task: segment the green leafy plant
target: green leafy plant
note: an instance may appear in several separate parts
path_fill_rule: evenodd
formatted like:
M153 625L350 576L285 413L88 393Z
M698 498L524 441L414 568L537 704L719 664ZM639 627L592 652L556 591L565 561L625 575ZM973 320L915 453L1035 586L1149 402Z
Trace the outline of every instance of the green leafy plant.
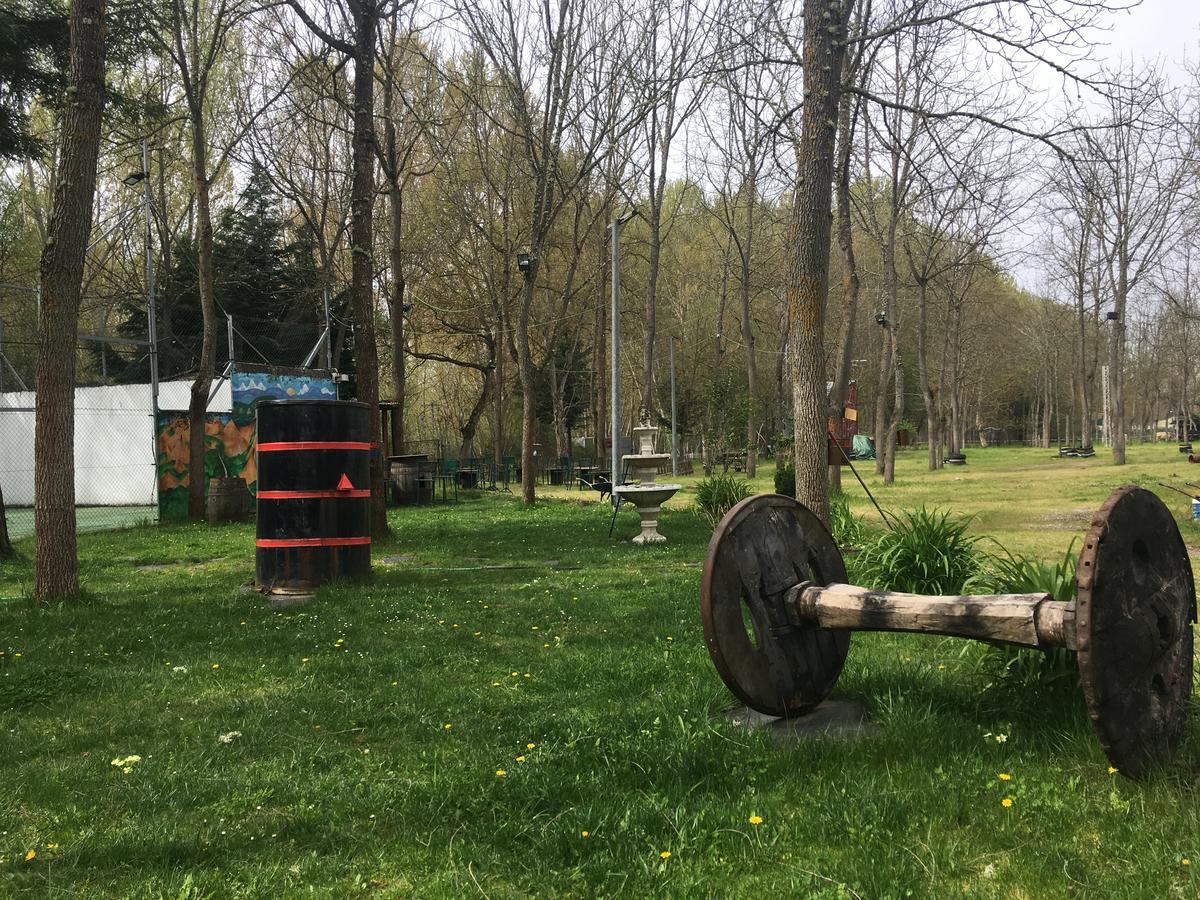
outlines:
M966 592L984 594L1023 593L1043 593L1063 602L1074 599L1076 591L1075 579L1078 561L1073 542L1056 563L1014 554L998 544L999 552L987 555L978 574L966 585ZM1000 654L1007 674L1021 682L1047 682L1074 675L1074 653L1064 648L1056 648L1046 651L996 646L996 652Z
M930 594L960 594L965 584L980 572L981 556L977 548L978 539L967 534L970 518L953 517L949 511L921 508L892 516L893 528L865 545L853 562L855 582L877 589Z
M795 497L795 471L793 466L789 464L785 464L776 469L774 477L774 488L776 493L791 497Z
M715 527L734 505L752 495L753 491L749 483L743 479L727 474L715 474L700 481L696 488L696 504L694 508L697 515Z
M830 495L830 522L832 534L840 547L858 547L867 542L870 536L870 530L864 521L853 514L850 508L848 495L838 492Z

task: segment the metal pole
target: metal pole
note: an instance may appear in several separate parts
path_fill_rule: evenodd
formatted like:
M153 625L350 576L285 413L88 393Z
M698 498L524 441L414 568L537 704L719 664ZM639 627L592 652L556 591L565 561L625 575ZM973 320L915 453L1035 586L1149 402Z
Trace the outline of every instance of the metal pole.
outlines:
M235 362L234 341L234 325L232 315L227 313L227 329L228 351L228 361L231 365Z
M4 363L5 359L3 350L4 346L4 325L3 320L0 320L0 393L4 393L4 374L5 376Z
M149 140L144 138L142 145L143 177L143 204L147 308L147 333L151 394L152 434L153 486L152 494L154 505L158 506L158 479L157 466L158 450L157 429L159 414L159 380L156 313L156 285L152 236Z
M675 337L672 333L669 340L670 356L671 403L671 446L672 476L678 476L677 429L677 403L675 357Z
M323 298L325 329L324 337L325 359L325 368L329 370L332 366L331 327L330 323L328 285L323 287Z
M613 487L610 497L615 507L619 502L617 487L620 472L619 434L620 430L620 396L619 373L620 351L619 316L619 282L620 272L619 239L621 221L620 217L614 217L610 227L611 255L611 377L611 445L610 480Z

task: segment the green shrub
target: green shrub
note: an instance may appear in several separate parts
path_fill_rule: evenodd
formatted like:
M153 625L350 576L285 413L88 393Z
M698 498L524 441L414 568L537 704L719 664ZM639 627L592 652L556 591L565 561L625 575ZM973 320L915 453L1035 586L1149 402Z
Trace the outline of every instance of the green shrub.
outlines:
M865 545L852 562L854 582L875 589L930 594L961 594L965 584L979 573L981 565L980 555L976 546L978 539L966 534L970 519L954 517L947 511L920 509L892 516L893 528Z
M1059 601L1070 601L1075 598L1076 588L1075 579L1078 560L1073 543L1056 563L1015 555L998 544L999 553L987 555L978 574L966 586L966 592L984 594L1023 593L1044 593ZM1025 683L1045 683L1066 677L1073 677L1076 670L1073 652L1063 648L1053 648L1048 651L1000 646L995 646L1008 676Z
M795 483L795 472L794 467L790 464L786 464L777 468L774 477L774 489L776 493L794 498L796 494Z
M695 510L697 514L715 528L732 507L742 500L752 495L753 491L747 481L730 474L715 474L700 481L695 489L697 493Z
M998 544L1000 553L987 555L979 572L969 583L969 592L990 594L1011 593L1045 593L1060 601L1069 601L1075 598L1075 579L1078 557L1073 553L1073 544L1056 564L1013 554Z
M870 532L865 522L851 512L848 495L839 492L830 495L830 523L832 533L839 547L858 547L867 542Z

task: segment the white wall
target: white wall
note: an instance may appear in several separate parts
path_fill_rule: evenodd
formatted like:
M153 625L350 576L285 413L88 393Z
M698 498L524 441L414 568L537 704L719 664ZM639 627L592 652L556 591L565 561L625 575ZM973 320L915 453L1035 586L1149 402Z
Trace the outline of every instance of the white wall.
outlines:
M153 505L156 501L157 463L149 384L79 388L75 389L75 484L77 505ZM29 506L33 504L34 438L34 414L31 410L36 396L31 392L0 393L0 481L7 506ZM159 394L159 409L186 410L190 399L190 381L161 382ZM231 412L230 382L224 381L209 406L209 412Z

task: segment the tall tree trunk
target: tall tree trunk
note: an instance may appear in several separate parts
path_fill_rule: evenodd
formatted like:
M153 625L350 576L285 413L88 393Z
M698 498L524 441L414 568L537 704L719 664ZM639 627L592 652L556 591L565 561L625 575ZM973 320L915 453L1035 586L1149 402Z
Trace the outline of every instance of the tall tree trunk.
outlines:
M605 437L608 425L607 412L607 332L606 322L609 309L609 301L607 296L609 263L607 249L603 240L597 243L597 295L592 370L594 431L596 465L603 468ZM611 221L611 214L605 214L600 221Z
M788 337L794 380L794 452L796 497L825 522L829 521L826 432L828 401L825 386L824 332L831 236L830 216L837 115L850 0L804 0L805 21L822 25L804 29L804 63L806 98L797 153L797 175L791 213L786 297L792 325Z
M654 400L654 356L656 333L657 286L659 274L661 246L661 194L650 203L648 262L648 279L645 314L643 356L643 380L640 407L650 412L653 420L657 420L657 412Z
M536 381L529 340L529 320L540 247L535 247L531 252L531 263L522 283L522 296L515 335L518 358L518 368L522 391L522 403L521 486L523 503L530 505L536 502L536 468L535 446L537 435L536 410Z
M2 488L2 484L0 484L0 559L9 557L14 553L7 526L6 511Z
M504 393L506 365L508 346L503 317L503 310L499 310L500 318L497 322L495 339L496 349L493 395L493 427L494 435L493 461L497 469L503 465L504 418L505 414Z
M854 130L851 95L847 94L839 101L836 209L837 219L837 239L843 262L843 278L842 282L844 306L842 325L830 399L829 415L837 421L843 417L848 392L853 354L857 312L860 294L860 280L854 248L850 177L850 172ZM841 465L829 466L829 483L831 491L841 491Z
M508 313L511 296L511 271L512 248L510 226L509 196L507 190L502 200L502 237L505 255L501 263L501 296L496 308L496 361L494 399L494 463L498 468L503 465L506 415L505 393L507 386L506 372L510 346L514 343L510 331Z
M552 416L556 447L556 459L554 464L557 464L557 459L570 456L570 442L566 420L565 390L568 379L567 375L559 376L557 362L552 356L549 362L549 384L551 392Z
M210 185L207 170L207 143L202 96L196 96L189 104L192 145L192 175L195 200L198 270L197 274L202 320L202 345L197 375L191 387L189 407L189 470L188 519L194 522L205 521L206 476L205 467L206 436L205 429L208 399L215 372L216 348L216 307L214 291L213 235Z
M403 199L398 176L394 171L390 179L388 195L390 232L389 257L391 276L390 308L389 313L393 353L392 360L393 399L396 405L391 420L390 446L393 454L404 454L405 431L406 372L405 313L406 281L403 268L402 232ZM387 125L389 154L395 167L395 128L389 118Z
M69 14L70 48L69 102L63 115L58 170L54 188L54 202L40 263L41 302L37 348L35 411L35 597L40 601L77 596L79 590L76 538L74 475L74 391L78 322L86 246L91 229L102 116L104 101L106 13L104 0L73 0Z
M898 342L899 326L897 321L890 321L888 330L891 344L891 355L893 363L893 405L886 438L886 454L884 474L884 483L890 485L894 480L896 455L898 443L899 426L904 414L905 406L903 359L899 351ZM897 315L896 304L892 306Z
M962 443L961 436L963 419L962 410L961 324L962 318L962 303L957 301L953 303L951 318L951 354L952 362L951 369L949 447L951 455L961 452Z
M750 280L751 272L751 258L754 236L754 211L757 189L756 177L752 174L743 188L747 194L745 237L741 257L740 297L741 301L741 335L744 347L747 384L746 462L745 469L748 478L754 478L756 473L757 423L757 368L755 354L755 338L752 325Z
M381 423L379 412L379 370L375 323L373 245L373 218L375 150L374 93L378 9L374 3L351 3L354 19L354 112L352 146L351 223L352 264L351 303L354 326L355 360L358 400L369 406L371 451L370 477L371 481L370 522L372 536L378 538L388 534L385 502Z
M474 448L474 441L480 421L489 401L494 382L494 368L489 368L482 371L483 381L480 393L470 412L466 421L460 428L461 441L459 453L459 459L469 459L475 457Z
M934 394L929 372L927 342L928 344L928 282L922 278L918 283L918 317L917 340L918 374L927 417L928 459L928 468L932 471L937 469L936 439L937 433L936 406L937 402Z
M1125 248L1120 247L1118 263L1118 276L1115 294L1115 308L1116 318L1113 325L1109 362L1109 382L1111 417L1112 421L1110 431L1113 461L1113 465L1124 465L1126 461L1124 380L1123 371L1126 327L1125 316L1128 291L1128 263Z

